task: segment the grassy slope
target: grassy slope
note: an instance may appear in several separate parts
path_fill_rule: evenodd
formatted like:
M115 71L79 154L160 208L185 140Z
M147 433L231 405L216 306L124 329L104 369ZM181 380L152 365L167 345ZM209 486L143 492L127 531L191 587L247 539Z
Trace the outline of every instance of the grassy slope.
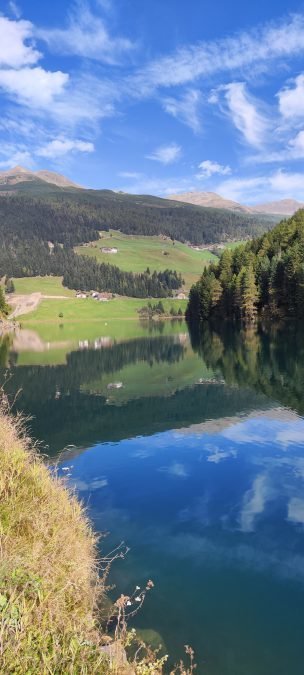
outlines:
M160 236L149 237L128 235L113 230L109 233L104 232L101 240L97 242L92 242L91 246L80 246L76 248L76 252L89 256L96 257L98 261L113 264L126 271L142 272L149 266L151 271L161 271L167 268L174 269L182 274L188 288L194 283L201 274L205 265L211 260L216 259L214 255L208 251L195 251L186 245L176 241L174 245L170 239L163 240ZM118 247L118 254L113 254L102 253L102 247ZM169 255L163 255L164 250Z
M139 330L138 319L138 309L147 303L147 299L121 298L116 298L106 303L101 303L90 298L86 299L79 299L75 297L67 299L43 299L36 310L17 318L21 321L22 327L37 331L41 338L50 342L54 341L58 342L76 340L93 339L103 336L112 336L118 339L122 337L131 337L141 334L146 334L147 330L143 329ZM184 313L188 301L184 300L163 299L163 304L168 313L172 305L177 311L180 307ZM40 279L31 279L31 292L39 289ZM55 282L51 293L56 295ZM59 289L60 281L56 280Z
M119 320L124 321L138 319L138 314L137 310L147 304L148 300L144 299L124 298L118 297L108 302L99 302L90 298L84 299L73 298L69 299L44 299L40 304L36 310L22 317L22 324L37 322L48 322L65 323L68 321L81 322ZM180 307L184 312L187 304L187 300L162 299L165 310L169 312L172 305L177 311ZM58 316L63 313L63 317Z
M12 420L1 411L0 416L0 457L1 465L0 488L0 535L1 547L0 570L0 630L2 647L0 653L0 669L2 673L42 675L48 673L105 673L109 671L98 648L100 637L96 629L95 614L97 601L103 605L103 590L99 585L95 563L95 539L81 506L56 478L52 477L25 440L21 439Z
M106 303L101 303L91 299L76 299L74 291L70 291L62 286L60 277L36 277L34 278L14 279L17 294L28 294L41 291L46 296L72 295L68 299L44 298L35 311L18 317L22 327L37 332L40 338L47 343L59 343L69 342L69 351L73 342L76 346L79 340L94 340L100 337L107 336L117 339L137 337L147 335L149 331L148 327L140 324L137 310L147 303L147 299L117 298ZM163 304L167 312L173 306L177 311L180 307L184 313L188 301L182 300L164 299ZM163 325L164 334L173 327L174 323L170 322L170 326ZM42 351L36 359L40 362L44 359ZM45 356L45 362L52 362L52 358ZM66 350L62 349L62 361ZM176 324L176 333L180 330ZM58 316L63 313L63 317Z
M38 291L44 295L57 296L61 296L61 295L73 297L75 296L75 291L65 288L62 284L62 278L60 277L49 276L41 277L33 277L15 278L14 281L15 291L17 294L24 295L30 294Z

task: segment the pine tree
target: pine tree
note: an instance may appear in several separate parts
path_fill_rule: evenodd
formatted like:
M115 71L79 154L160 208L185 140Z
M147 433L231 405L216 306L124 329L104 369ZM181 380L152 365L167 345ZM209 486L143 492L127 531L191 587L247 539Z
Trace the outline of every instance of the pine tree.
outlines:
M250 323L254 321L256 317L257 309L258 292L257 287L255 281L255 277L254 272L252 266L248 266L243 273L241 293L242 299L242 315L246 323Z

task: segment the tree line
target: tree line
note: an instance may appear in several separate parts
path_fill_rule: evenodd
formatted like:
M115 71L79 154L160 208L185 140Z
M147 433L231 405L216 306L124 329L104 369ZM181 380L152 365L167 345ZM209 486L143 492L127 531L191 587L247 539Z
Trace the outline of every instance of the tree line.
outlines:
M261 214L243 214L222 209L199 207L188 204L176 204L168 200L138 196L119 194L110 191L76 190L70 192L63 190L38 197L30 194L12 194L0 197L0 246L7 238L7 234L13 239L30 240L35 239L61 243L70 247L77 244L98 239L100 230L117 229L127 234L156 235L162 234L183 242L188 241L195 244L210 244L229 239L242 239L260 235L275 222L274 217Z
M22 241L17 239L13 244L7 242L0 247L0 266L1 274L10 277L26 277L50 275L62 276L64 285L68 288L86 291L95 290L100 292L105 291L133 297L159 297L163 298L172 295L172 291L181 287L183 280L180 274L173 270L166 270L162 272L145 272L137 274L120 270L117 266L98 262L85 256L76 255L71 248L56 243L52 249L47 243L40 240Z
M188 321L196 321L222 318L249 323L254 322L258 316L276 318L293 317L298 318L303 316L304 306L304 210L300 210L288 220L284 220L263 236L233 250L225 250L217 264L212 264L205 270L197 283L191 288L187 313Z

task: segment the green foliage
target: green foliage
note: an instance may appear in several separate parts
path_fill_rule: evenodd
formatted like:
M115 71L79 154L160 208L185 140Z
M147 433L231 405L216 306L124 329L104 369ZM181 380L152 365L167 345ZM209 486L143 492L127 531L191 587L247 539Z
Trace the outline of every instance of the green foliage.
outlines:
M15 287L14 283L12 279L7 277L5 283L5 289L6 293L10 294L15 292Z
M37 238L45 241L58 242L69 246L98 239L98 231L103 230L116 229L128 234L156 235L161 234L168 236L173 240L188 241L199 244L219 242L228 239L242 239L260 234L270 227L275 221L273 217L269 217L259 214L243 214L221 209L208 208L179 203L155 197L121 194L105 190L76 190L48 188L36 194L30 191L30 184L22 195L21 189L10 196L0 195L0 242L9 230L12 239L19 238L28 240Z
M2 274L17 277L44 275L64 276L65 286L75 289L106 291L137 297L170 297L172 289L176 289L182 285L183 279L175 270L153 271L148 270L139 274L80 256L76 256L73 250L74 246L98 239L100 230L108 231L111 226L127 234L166 235L174 243L174 239L196 243L210 243L231 238L245 237L262 232L270 226L271 220L263 216L232 213L222 210L183 205L159 198L124 195L108 191L64 189L42 185L38 182L27 186L20 184L18 189L11 189L12 195L2 194L0 200L0 267Z
M243 395L246 389L251 392L266 396L268 400L278 402L288 409L296 410L302 417L304 413L303 384L304 380L304 359L303 322L298 321L272 322L270 327L262 324L241 327L241 330L228 323L205 323L198 326L192 324L190 333L192 346L195 352L199 353L205 364L216 372L224 379L228 386L237 386Z
M11 277L28 277L49 275L62 276L64 285L68 288L86 291L94 290L99 291L106 291L133 297L164 297L172 295L172 290L180 288L183 281L181 275L174 270L167 269L159 272L135 274L131 272L122 271L116 266L98 262L93 259L89 259L75 254L73 249L56 244L51 251L46 242L35 239L26 242L16 240L13 245L9 239L0 248L0 268L3 272Z
M6 302L5 295L2 287L0 284L0 317L7 316L8 312L9 312L9 308Z
M237 248L223 253L218 264L205 269L200 279L191 289L187 311L187 317L189 321L222 317L249 323L255 320L257 313L270 317L302 317L304 308L304 210L299 210L292 218L283 221L262 237Z

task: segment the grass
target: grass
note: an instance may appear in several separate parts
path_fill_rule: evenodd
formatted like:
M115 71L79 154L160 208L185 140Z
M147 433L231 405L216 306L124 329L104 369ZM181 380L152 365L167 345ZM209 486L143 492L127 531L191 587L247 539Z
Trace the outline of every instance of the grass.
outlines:
M22 419L11 417L2 395L0 413L0 673L16 675L111 675L144 675L161 674L166 657L158 659L157 654L136 639L136 634L128 631L126 620L129 604L135 605L136 590L130 598L120 595L113 608L105 594L105 584L111 560L106 557L102 578L98 573L96 539L82 506L55 473L49 471L25 434ZM114 639L102 632L101 621L109 617L109 611L116 612L117 620ZM148 581L145 590L140 591L142 604L152 583ZM127 659L125 647L134 647L130 655L131 663ZM191 675L192 671L181 668L173 671ZM113 551L112 560L120 556Z
M0 486L0 539L1 543L0 574L0 672L18 675L28 673L32 675L108 673L110 669L105 661L105 654L100 650L101 636L97 629L97 603L101 607L105 600L104 590L97 575L95 538L82 507L75 498L54 475L50 474L22 433L20 422L14 422L6 413L0 412L0 459L1 463Z
M80 246L75 249L77 253L97 258L98 261L113 264L126 271L142 272L148 267L152 270L161 271L167 268L174 269L182 274L187 290L198 278L207 264L212 260L216 260L216 256L206 250L197 251L178 241L173 242L168 239L164 240L159 236L144 236L126 235L120 232L112 230L108 232L102 232L102 238L88 246ZM103 247L118 247L118 254L109 254L101 252Z
M14 278L15 293L23 295L39 292L43 295L58 296L75 296L75 291L65 288L62 284L62 277L49 276L39 277L34 277Z
M68 321L104 321L116 319L127 320L138 319L138 309L147 304L148 299L143 299L124 297L118 297L108 302L99 302L91 298L84 299L72 298L68 300L64 299L44 299L34 311L23 316L22 323L32 322L53 321L61 323ZM162 300L163 305L168 314L172 305L177 311L180 307L184 313L187 305L187 300L175 300L170 298ZM63 314L60 318L59 314Z
M21 327L35 331L43 341L51 343L56 342L61 344L66 341L77 343L81 340L93 340L99 337L108 336L119 340L146 335L149 331L149 326L140 323L137 310L147 303L146 299L123 298L116 298L106 303L101 303L90 298L86 299L70 298L72 299L43 299L36 310L17 318L21 323ZM186 300L163 299L163 304L168 314L172 305L177 311L180 307L184 313L187 304ZM163 327L164 333L171 330L171 326L176 326L177 333L179 324L168 320Z

